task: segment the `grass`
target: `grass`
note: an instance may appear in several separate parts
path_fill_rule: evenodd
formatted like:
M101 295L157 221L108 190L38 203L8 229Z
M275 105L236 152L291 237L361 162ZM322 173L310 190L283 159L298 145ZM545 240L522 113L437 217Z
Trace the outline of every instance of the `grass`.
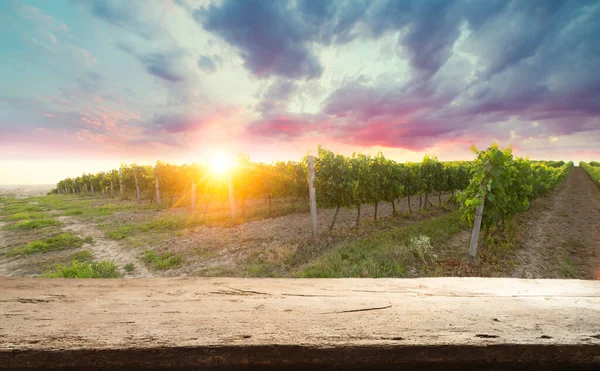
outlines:
M127 225L115 230L110 230L106 232L106 236L109 238L117 240L123 239L131 235L137 230L135 226L136 225Z
M19 212L11 215L6 218L6 220L15 221L27 220L38 219L43 219L48 217L48 214L44 212L38 211L32 211L24 212L26 211L22 212Z
M82 209L72 209L74 210L70 210L66 212L65 211L65 215L70 216L76 216L84 214Z
M562 260L561 259L560 271L563 276L569 278L575 278L579 277L579 270L577 266L569 256L564 256Z
M98 262L82 261L73 259L70 264L57 266L53 269L44 272L44 277L49 278L114 278L118 277L118 269L117 265L110 261L102 261Z
M58 220L50 218L45 218L43 219L39 219L20 221L16 223L8 225L9 226L4 227L11 230L27 230L40 229L45 227L54 226L58 226L62 224Z
M92 237L81 238L69 233L63 233L56 236L30 242L25 246L12 249L8 253L9 256L28 255L38 253L43 253L51 251L62 250L70 248L74 248L82 246L85 243L89 243L93 242Z
M2 214L7 215L12 215L20 213L33 212L40 212L44 211L39 205L31 204L28 202L19 202L24 200L19 200L16 202L7 203L4 208L1 209Z
M71 259L69 260L75 260L81 262L89 262L93 260L93 256L90 252L86 250L82 250L77 252L70 257Z
M149 264L149 265L155 269L162 270L170 269L178 267L181 263L181 258L178 256L170 252L160 254L150 250L146 250L142 256L142 260Z
M134 271L135 269L135 265L133 263L129 263L125 265L124 268L127 273L130 273Z
M293 277L312 278L359 277L405 277L408 267L420 261L411 244L411 239L427 236L434 250L438 248L453 235L462 229L459 212L455 211L446 215L422 221L403 228L377 232L370 237L347 243L341 245L334 250L324 254L311 263L294 272Z
M250 265L246 268L248 276L253 277L269 277L273 278L277 277L277 273L275 271L273 266L266 264L262 263L264 264L252 264Z
M116 239L117 240L126 238L140 232L159 231L157 232L178 230L195 226L199 224L197 219L191 219L183 215L172 215L168 216L163 216L147 222L137 224L131 223L114 230L109 230L106 232L106 236L112 239Z

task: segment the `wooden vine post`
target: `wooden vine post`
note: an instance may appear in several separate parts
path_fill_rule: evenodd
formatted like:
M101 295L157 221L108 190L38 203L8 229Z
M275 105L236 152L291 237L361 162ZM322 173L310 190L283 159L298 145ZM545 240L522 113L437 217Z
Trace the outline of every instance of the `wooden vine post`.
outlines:
M119 181L120 197L122 201L124 197L123 174L122 176L122 165L119 169Z
M136 195L137 203L141 203L140 189L138 176L139 168L137 165L134 165L134 169L133 167L134 172L134 176L136 191Z
M161 199L159 185L158 168L156 165L155 170L155 184L156 196L157 204L160 205L161 205Z
M475 218L471 238L470 242L469 255L469 260L471 264L474 264L478 245L478 241L479 237L483 214L486 195L485 182L485 178L481 183L480 188L481 190L480 203L476 209ZM490 170L490 165L488 164L485 169L486 173Z
M237 219L237 214L234 195L234 191L232 181L231 169L228 173L228 192L230 208L231 209L232 221L235 223Z
M308 175L309 191L310 211L312 222L312 233L315 240L319 239L318 238L317 223L317 213L316 198L316 194L314 186L315 173L314 166L314 156L310 155L308 157Z
M195 213L196 205L196 186L195 179L192 179L191 184L191 209L192 213Z

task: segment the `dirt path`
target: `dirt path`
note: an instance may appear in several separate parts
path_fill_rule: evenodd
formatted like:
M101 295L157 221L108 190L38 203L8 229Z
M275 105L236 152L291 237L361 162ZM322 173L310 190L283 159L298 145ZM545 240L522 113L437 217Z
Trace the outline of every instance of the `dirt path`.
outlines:
M16 259L10 259L3 254L0 254L0 276L10 276L18 265L15 263ZM6 242L5 232L3 228L7 223L0 221L0 249L3 249Z
M600 279L600 188L594 184L582 168L574 167L563 185L554 194L547 198L538 200L525 216L527 223L519 228L525 230L518 238L520 246L515 257L515 267L512 276L523 278L567 278Z
M85 223L73 217L67 216L62 216L57 219L66 225L63 229L66 231L70 231L81 237L85 237L90 236L94 238L94 244L86 245L86 249L90 251L97 260L108 260L113 262L118 265L121 273L128 278L151 277L155 275L147 269L139 259L141 252L134 249L128 249L116 241L106 239L103 232L98 229L93 223ZM128 263L133 263L135 267L134 271L130 273L125 272L123 268Z

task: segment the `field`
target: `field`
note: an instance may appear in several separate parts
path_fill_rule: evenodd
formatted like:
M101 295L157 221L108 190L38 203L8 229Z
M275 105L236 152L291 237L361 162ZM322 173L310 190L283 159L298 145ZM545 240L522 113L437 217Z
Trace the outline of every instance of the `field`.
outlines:
M408 211L407 199L400 199L394 216L390 203L379 203L377 221L372 204L361 206L361 223L356 227L357 210L341 208L334 229L328 231L336 209L318 208L319 238L316 242L311 235L311 223L306 200L292 205L292 200L274 199L270 216L265 200L248 200L244 222L233 224L228 217L229 204L199 199L195 214L186 207L159 208L150 202L121 201L100 196L54 195L35 197L3 197L0 201L0 275L28 277L142 277L167 276L304 277L390 277L479 276L537 278L570 278L599 279L600 252L600 189L580 167L573 167L565 181L550 193L534 201L532 207L516 216L490 246L480 247L475 265L468 264L467 253L471 229L461 219L457 204L448 194L429 196L432 205L428 210L419 209L419 197L411 197L412 213Z

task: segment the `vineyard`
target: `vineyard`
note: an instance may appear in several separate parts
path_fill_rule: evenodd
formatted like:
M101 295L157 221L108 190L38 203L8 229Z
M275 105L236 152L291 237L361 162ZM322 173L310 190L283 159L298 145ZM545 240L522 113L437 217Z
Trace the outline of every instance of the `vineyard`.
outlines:
M600 162L596 162L594 161L589 163L581 162L580 165L586 172L595 182L595 183L600 185Z
M31 199L2 199L0 209L4 225L0 231L6 243L0 247L0 266L5 274L61 276L126 277L196 275L324 277L406 277L446 275L511 276L519 269L520 251L529 251L524 235L532 231L521 227L543 210L544 205L557 199L572 186L585 186L590 198L590 213L597 213L598 189L586 186L599 179L599 163L582 163L575 170L572 162L536 161L514 157L511 148L502 149L495 145L483 151L472 148L477 157L472 161L441 162L434 156L426 156L421 163L402 163L377 155L354 154L348 157L320 147L316 156L306 156L298 161L280 161L269 164L254 162L242 154L227 162L176 165L158 161L154 166L132 164L94 174L85 174L60 181L48 196ZM559 262L552 262L553 270L538 275L568 276L562 254ZM467 261L469 239L479 248L475 262ZM311 176L317 208L311 234ZM577 185L571 180L583 170L589 174ZM594 274L582 270L576 275L588 277ZM596 250L597 242L592 234L591 248ZM571 218L561 217L560 223L571 223Z
M274 199L292 200L292 206L305 201L309 198L308 175L308 156L297 162L292 161L269 164L251 162L247 156L239 155L228 174L217 173L207 164L194 164L178 166L158 161L155 166L123 165L118 169L66 179L59 182L52 193L118 198L122 200L133 198L140 202L145 201L166 207L189 205L191 212L196 212L196 201L202 198L207 202L232 202L240 209L242 221L247 200L264 199L270 206ZM410 212L410 197L420 196L420 206L426 209L430 206L429 195L436 194L440 204L442 193L464 189L470 181L470 164L466 162L440 162L434 157L426 156L422 163L404 164L387 159L381 154L374 156L359 154L348 157L320 148L315 161L315 185L318 207L356 208L358 212L357 226L360 218L360 207L364 204L374 204L376 209L380 202L389 202L395 211L395 201L407 197Z

